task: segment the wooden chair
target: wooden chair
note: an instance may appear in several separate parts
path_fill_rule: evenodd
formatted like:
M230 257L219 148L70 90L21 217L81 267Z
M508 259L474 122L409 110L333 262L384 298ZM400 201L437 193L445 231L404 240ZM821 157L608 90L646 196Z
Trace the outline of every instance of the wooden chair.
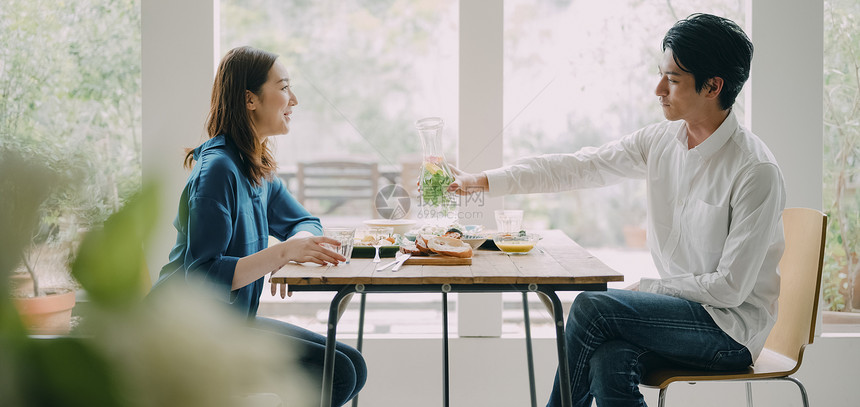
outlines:
M328 161L298 162L296 176L297 184L296 198L304 206L309 199L326 200L330 202L324 213L328 214L350 200L369 200L369 213L371 218L376 218L375 205L375 200L379 187L379 171L377 162L366 162L342 160L338 161Z
M813 343L818 308L825 239L827 216L820 211L804 208L790 208L784 210L783 217L786 246L784 254L779 264L781 279L777 321L766 342L764 349L752 367L742 372L718 372L673 368L647 372L641 384L646 387L659 388L659 407L664 406L668 385L675 382L734 381L746 381L747 405L752 406L752 381L773 380L786 380L795 383L799 387L804 407L809 406L807 392L801 382L792 376L800 367L805 346Z

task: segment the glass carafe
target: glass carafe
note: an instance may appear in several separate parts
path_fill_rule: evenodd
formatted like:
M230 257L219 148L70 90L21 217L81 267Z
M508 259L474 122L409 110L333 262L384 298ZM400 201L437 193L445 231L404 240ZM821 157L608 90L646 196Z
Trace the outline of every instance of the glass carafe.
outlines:
M444 124L442 119L437 117L428 117L416 121L416 127L423 146L423 159L419 179L419 183L421 191L420 216L430 219L446 217L455 209L457 201L456 195L447 191L448 187L454 180L453 173L444 157L441 147L441 135Z

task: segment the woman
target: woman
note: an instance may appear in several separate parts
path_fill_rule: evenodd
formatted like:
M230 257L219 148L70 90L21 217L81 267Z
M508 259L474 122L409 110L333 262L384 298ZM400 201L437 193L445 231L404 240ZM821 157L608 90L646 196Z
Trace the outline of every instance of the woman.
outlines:
M323 264L343 262L345 257L323 247L319 243L339 244L335 240L323 237L319 219L310 215L290 194L279 179L273 176L277 167L267 142L268 137L288 133L292 109L298 102L290 87L288 72L274 54L249 47L239 47L228 52L221 61L214 83L207 126L210 139L186 155L185 166L193 168L180 200L179 211L174 224L178 232L176 244L170 254L170 262L162 268L159 282L198 276L215 287L222 297L249 319L255 328L280 334L300 352L300 362L307 367L312 378L320 378L324 359L325 337L291 324L256 316L265 275L291 261ZM360 353L347 345L337 343L333 404L340 407L355 396L365 383L366 365ZM267 248L269 234L283 241Z

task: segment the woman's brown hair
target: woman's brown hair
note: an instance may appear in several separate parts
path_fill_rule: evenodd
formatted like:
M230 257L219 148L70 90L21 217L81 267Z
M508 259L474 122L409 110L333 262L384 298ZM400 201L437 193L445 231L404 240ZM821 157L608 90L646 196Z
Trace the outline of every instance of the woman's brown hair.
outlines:
M253 92L259 96L263 84L267 81L269 72L277 58L275 54L248 46L231 49L221 61L216 74L212 91L210 107L206 125L208 136L212 138L222 134L239 149L242 158L241 169L254 185L260 185L263 178L270 178L276 170L276 163L266 140L261 143L255 136L250 117L246 107L246 90ZM192 150L187 153L184 162L186 168L192 168L194 159Z

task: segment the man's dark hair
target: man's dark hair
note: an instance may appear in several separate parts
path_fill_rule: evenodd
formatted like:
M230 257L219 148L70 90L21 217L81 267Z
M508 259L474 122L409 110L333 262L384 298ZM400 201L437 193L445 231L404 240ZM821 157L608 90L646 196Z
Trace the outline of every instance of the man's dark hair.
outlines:
M721 108L725 110L731 108L749 75L754 46L741 28L731 20L708 14L694 14L676 23L666 34L662 43L663 52L668 48L672 50L675 63L683 70L692 74L694 78L696 91L700 92L709 79L719 77L724 80L723 88L719 96Z

